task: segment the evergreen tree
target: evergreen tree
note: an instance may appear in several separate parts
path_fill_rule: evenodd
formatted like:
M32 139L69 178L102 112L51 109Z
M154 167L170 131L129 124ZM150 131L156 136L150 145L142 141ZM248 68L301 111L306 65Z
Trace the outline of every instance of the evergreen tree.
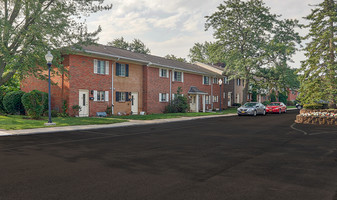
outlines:
M299 70L300 74L300 79L301 85L299 98L304 103L313 103L321 100L325 100L329 101L329 106L335 108L337 99L337 65L336 61L337 21L337 4L336 0L324 0L323 2L315 6L311 14L304 18L311 22L306 26L311 30L305 38L306 39L310 39L310 41L305 48L307 59L302 62L302 66Z

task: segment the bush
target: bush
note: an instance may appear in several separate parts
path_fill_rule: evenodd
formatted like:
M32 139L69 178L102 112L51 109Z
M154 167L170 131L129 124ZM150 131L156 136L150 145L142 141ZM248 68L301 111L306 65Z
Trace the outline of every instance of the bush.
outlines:
M282 103L287 104L287 102L288 96L284 94L281 93L280 92L278 97L280 102L284 102Z
M305 104L302 106L306 109L322 109L323 105L321 104L316 103L313 103L309 104Z
M242 105L239 103L233 103L233 106L236 107L240 107Z
M5 92L1 90L0 91L0 113L5 113L6 112L5 107L4 108L2 101L3 103L3 99L5 95Z
M189 109L189 104L187 98L183 96L177 96L169 105L165 107L164 113L186 113Z
M294 106L295 104L295 102L293 101L287 101L287 104L285 105L290 106Z
M25 93L22 91L12 91L14 92L10 92L5 95L2 102L3 102L3 105L7 113L12 114L24 114L25 112L23 104L21 102L21 98Z
M51 110L51 117L58 117L59 115L58 111L54 110ZM47 109L45 112L44 110L43 116L48 117L49 117L49 112Z
M79 116L79 113L81 110L82 109L81 106L77 105L73 105L72 107L74 116Z
M262 104L265 106L269 105L271 102L272 101L264 101Z
M107 114L107 116L112 116L112 107L114 106L107 106L106 112Z
M26 111L29 116L34 119L40 119L44 112L48 106L46 107L46 103L48 105L48 95L46 95L46 93L36 90L34 90L32 91L24 94L21 99L22 103L23 104Z

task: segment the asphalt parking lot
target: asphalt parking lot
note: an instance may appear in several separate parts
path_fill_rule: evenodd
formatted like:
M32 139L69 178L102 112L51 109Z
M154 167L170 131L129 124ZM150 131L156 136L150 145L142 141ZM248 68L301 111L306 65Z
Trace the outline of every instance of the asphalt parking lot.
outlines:
M337 200L337 126L332 127L293 124L297 111L292 111L285 114L269 114L265 116L223 117L162 124L92 130L20 136L0 137L0 167L1 171L0 188L0 199L123 199L242 199L302 199Z

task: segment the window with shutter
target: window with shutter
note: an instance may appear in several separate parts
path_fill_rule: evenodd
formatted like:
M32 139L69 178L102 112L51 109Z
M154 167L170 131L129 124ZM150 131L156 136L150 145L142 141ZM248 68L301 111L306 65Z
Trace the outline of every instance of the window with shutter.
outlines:
M109 75L109 61L105 61L105 74L108 75Z
M97 70L98 66L97 67L98 64L97 59L94 59L94 73L97 74Z
M109 91L105 91L105 101L109 101Z
M94 90L94 95L93 93L94 97L94 101L97 101L97 92L98 91Z

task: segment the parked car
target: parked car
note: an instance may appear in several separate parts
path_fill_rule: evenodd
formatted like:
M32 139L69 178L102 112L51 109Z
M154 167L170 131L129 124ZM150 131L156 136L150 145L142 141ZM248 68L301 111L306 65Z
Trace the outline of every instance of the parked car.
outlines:
M267 104L266 111L268 113L277 113L281 114L282 112L286 113L287 111L287 106L282 102L271 102L268 106Z
M242 106L237 109L237 112L238 116L245 115L251 115L256 116L258 114L266 115L266 109L264 105L260 103L256 102L247 102Z
M302 107L304 106L298 103L296 104L296 108L300 110L300 109L304 108Z

